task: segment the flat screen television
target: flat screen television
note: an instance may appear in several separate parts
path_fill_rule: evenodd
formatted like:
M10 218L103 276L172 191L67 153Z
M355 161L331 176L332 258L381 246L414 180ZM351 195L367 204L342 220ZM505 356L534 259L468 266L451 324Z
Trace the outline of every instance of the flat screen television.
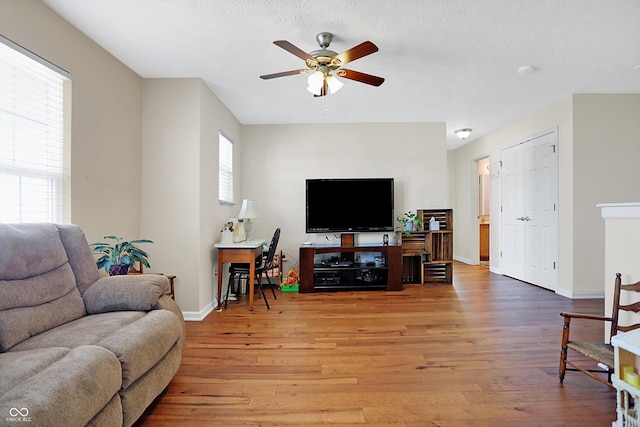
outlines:
M306 233L357 232L377 232L394 230L394 178L340 178L336 179L306 179Z

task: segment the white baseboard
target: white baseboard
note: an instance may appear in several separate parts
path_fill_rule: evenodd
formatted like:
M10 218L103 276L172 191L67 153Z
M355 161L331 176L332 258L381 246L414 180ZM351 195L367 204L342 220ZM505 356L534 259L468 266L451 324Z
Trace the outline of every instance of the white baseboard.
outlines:
M573 292L566 289L557 289L555 294L571 299L605 299L604 291L597 291L577 292Z
M453 259L457 261L462 262L466 264L472 265L471 261L469 259L460 257L458 256L454 256Z
M218 305L216 299L210 303L206 305L203 309L198 312L188 311L183 311L183 316L186 321L201 321L209 315L213 310Z

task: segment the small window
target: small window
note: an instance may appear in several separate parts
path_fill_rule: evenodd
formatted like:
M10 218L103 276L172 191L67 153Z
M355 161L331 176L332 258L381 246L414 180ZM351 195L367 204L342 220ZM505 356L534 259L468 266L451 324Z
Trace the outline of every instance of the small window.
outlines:
M70 74L7 39L0 36L0 122L0 222L47 222L70 223L70 155L69 134Z
M219 202L233 204L234 203L233 184L233 143L221 130L219 133Z

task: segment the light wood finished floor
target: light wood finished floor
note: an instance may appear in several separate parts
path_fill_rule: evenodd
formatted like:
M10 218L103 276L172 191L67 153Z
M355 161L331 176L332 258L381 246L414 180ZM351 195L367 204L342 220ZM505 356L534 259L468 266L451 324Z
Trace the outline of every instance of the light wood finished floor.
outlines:
M179 371L165 392L140 420L138 426L262 426L303 425L438 426L442 427L475 426L610 426L615 417L615 391L580 373L568 372L563 386L559 383L557 372L562 326L561 310L603 314L603 300L568 300L555 293L489 272L486 268L455 264L454 285L406 286L402 292L350 292L309 294L279 293L277 302L270 296L271 308L269 312L256 294L255 311L249 313L246 300L230 303L227 311L211 313L204 321L187 323L187 348ZM581 327L576 323L572 329L573 338L602 339L603 327Z

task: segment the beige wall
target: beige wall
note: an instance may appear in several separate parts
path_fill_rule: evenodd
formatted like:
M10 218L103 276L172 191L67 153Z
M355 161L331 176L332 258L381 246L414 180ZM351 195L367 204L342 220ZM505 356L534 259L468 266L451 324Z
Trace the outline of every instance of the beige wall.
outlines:
M236 170L240 172L241 144L239 140L240 124L228 110L200 79L145 79L144 86L142 189L142 232L156 243L149 248L153 270L176 275L176 300L183 310L197 317L211 308L217 287L214 271L217 260L213 246L218 239L219 227L230 217L237 213L235 208L218 204L218 133L221 129L234 140Z
M603 95L585 94L570 96L454 151L449 154L456 179L453 190L456 231L454 250L456 258L473 263L477 262L477 234L475 221L473 186L469 184L473 178L474 162L485 154L491 154L492 168L497 167L501 150L541 131L557 126L559 142L559 277L558 293L573 298L602 296L607 282L604 277L604 227L595 204L603 202L618 202L640 199L636 184L640 177L640 172L632 165L640 156L640 122L636 119L640 113L640 95ZM500 273L499 245L500 241L500 180L495 175L491 181L492 202L491 235L491 270Z
M71 174L72 200L71 221L82 227L90 242L102 239L105 235L116 234L129 239L140 237L140 218L141 182L140 169L141 153L140 149L142 102L142 79L99 46L37 0L1 0L0 5L0 32L7 38L68 71L72 74L72 107L73 111L71 135Z
M599 203L631 202L640 201L640 168L637 163L640 158L640 95L627 95L592 94L588 95L574 95L573 196L574 213L573 222L574 281L585 289L602 291L604 286L611 286L615 276L605 276L604 264L605 250L605 229L600 210L595 205Z
M325 242L326 238L333 239L333 235L305 234L305 178L365 177L392 177L395 181L395 192L394 196L396 216L407 210L423 208L448 208L449 203L445 123L389 123L385 124L281 125L242 126L243 149L240 199L247 198L255 200L260 217L253 221L253 236L270 237L277 226L282 228L280 248L297 261L300 245L305 240ZM360 242L381 241L381 233L362 233L357 236ZM294 267L292 261L286 268Z

